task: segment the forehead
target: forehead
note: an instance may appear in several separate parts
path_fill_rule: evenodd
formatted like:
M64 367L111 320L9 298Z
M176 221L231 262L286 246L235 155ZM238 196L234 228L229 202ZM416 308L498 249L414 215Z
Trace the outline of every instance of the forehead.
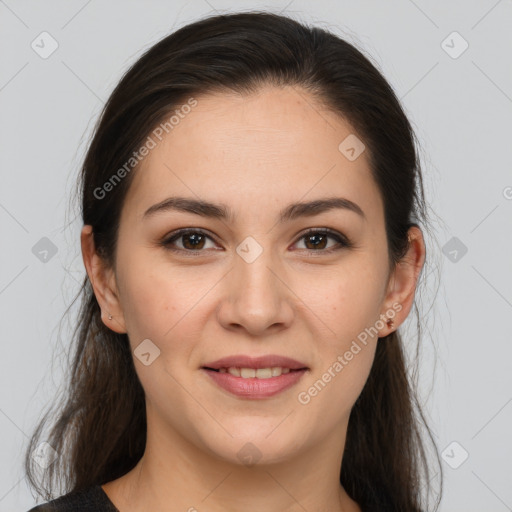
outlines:
M356 134L348 122L321 105L305 91L295 87L288 86L283 88L266 87L253 94L243 96L235 93L215 93L196 97L197 104L158 140L154 137L156 144L136 170L125 203L140 218L149 206L172 195L187 196L231 204L234 211L266 207L279 209L282 204L302 199L309 200L328 195L341 195L359 204L366 211L381 207L378 191L371 176L366 151L351 162L339 148L341 142Z

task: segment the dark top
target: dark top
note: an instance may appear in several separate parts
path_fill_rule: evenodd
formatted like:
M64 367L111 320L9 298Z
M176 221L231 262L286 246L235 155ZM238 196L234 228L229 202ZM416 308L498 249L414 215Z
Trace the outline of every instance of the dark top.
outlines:
M71 492L55 499L32 508L27 512L120 512L111 501L100 485L95 485L84 490L76 492Z
M84 490L76 492L72 492L50 501L30 509L28 512L120 512L111 501L100 485L95 485ZM374 510L367 509L363 509L363 512L374 512ZM388 508L381 508L382 512Z

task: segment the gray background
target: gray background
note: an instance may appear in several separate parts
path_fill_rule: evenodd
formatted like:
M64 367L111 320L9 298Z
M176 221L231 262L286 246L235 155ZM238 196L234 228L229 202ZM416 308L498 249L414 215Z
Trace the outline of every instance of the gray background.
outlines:
M27 440L44 407L58 390L75 310L59 325L60 318L73 298L85 273L80 252L78 210L68 205L86 142L100 109L123 72L147 48L173 30L209 13L268 8L330 29L354 43L373 59L397 92L419 137L428 201L439 217L428 250L429 263L422 298L422 314L428 327L422 342L420 385L426 412L443 457L445 488L441 511L494 512L512 510L512 453L510 437L512 421L511 335L512 305L512 174L511 170L512 58L512 1L318 1L314 4L299 0L272 3L209 1L71 1L51 2L0 0L0 173L0 220L3 249L0 253L0 303L2 334L0 405L0 511L28 510L35 502L27 487L21 462ZM40 34L45 30L59 43L56 51L44 60L31 46L33 40L43 52ZM58 251L43 258L41 238L47 237ZM405 343L412 352L417 342L412 338ZM44 39L44 51L51 49L51 39Z

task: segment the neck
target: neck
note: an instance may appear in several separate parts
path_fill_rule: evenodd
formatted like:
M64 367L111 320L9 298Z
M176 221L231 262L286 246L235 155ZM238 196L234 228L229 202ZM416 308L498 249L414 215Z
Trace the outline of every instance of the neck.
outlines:
M191 512L233 512L241 510L254 511L296 512L329 510L335 512L360 512L360 508L348 495L340 484L339 477L346 430L346 425L341 435L339 429L319 445L304 449L292 459L275 460L271 463L247 465L223 459L183 437L178 432L157 428L148 428L148 435L144 455L133 469L121 478L105 484L103 488L111 500L121 512L136 512L146 510L157 512L176 510Z

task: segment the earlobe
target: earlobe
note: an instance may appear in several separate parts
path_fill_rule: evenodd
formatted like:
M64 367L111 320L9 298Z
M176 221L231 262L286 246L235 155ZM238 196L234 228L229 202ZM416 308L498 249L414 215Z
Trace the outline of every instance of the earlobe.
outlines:
M96 298L101 309L101 318L104 324L110 329L118 333L126 333L124 316L120 302L116 283L115 274L112 268L108 267L103 259L97 254L94 242L92 226L86 225L82 228L81 237L81 244L83 261Z
M393 325L386 324L379 334L380 338L388 335L400 325L407 317L412 307L414 299L418 278L425 260L425 246L423 236L420 228L416 226L412 226L409 230L408 236L409 246L408 250L404 257L398 262L389 280L388 289L384 302L385 308L380 317L390 318L393 314Z

